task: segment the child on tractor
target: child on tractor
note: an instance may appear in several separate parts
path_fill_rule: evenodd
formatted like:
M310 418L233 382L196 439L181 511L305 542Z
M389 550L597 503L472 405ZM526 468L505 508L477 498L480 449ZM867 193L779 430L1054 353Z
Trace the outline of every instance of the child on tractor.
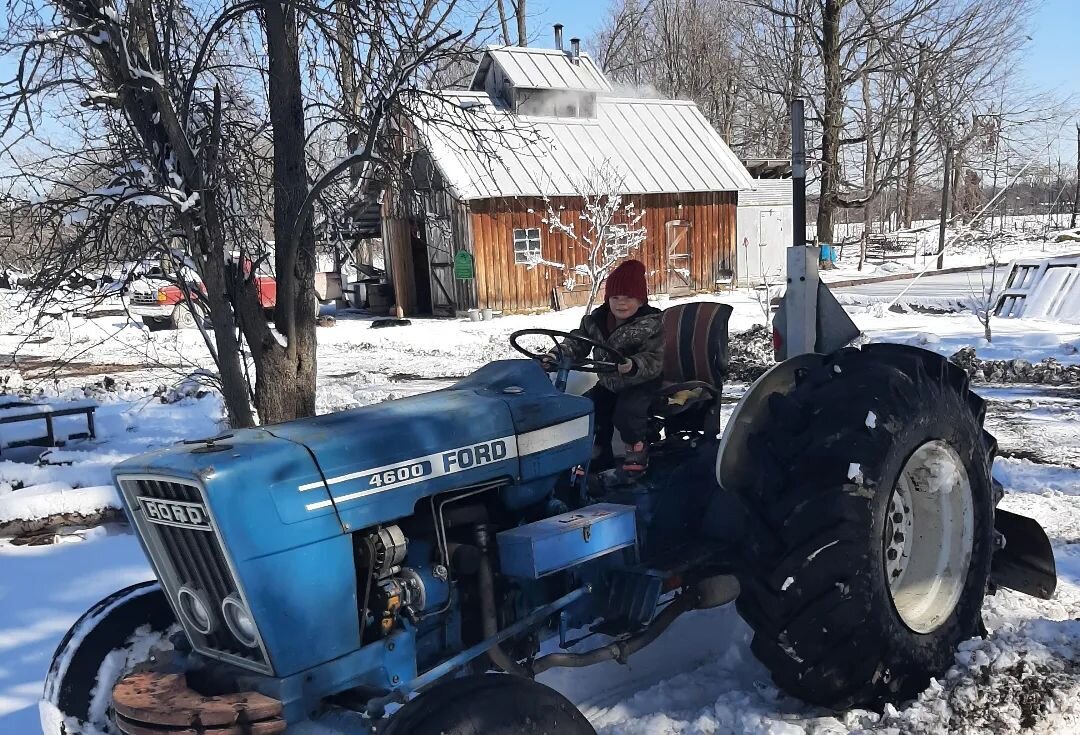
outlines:
M618 429L625 446L622 468L628 478L640 476L647 468L648 409L661 387L664 345L662 311L646 303L648 298L645 265L637 260L628 260L619 265L607 278L604 303L583 318L579 327L572 332L604 345L624 357L616 372L598 374L598 383L585 394L594 404L596 430L595 435L594 466L601 469L614 463L611 447L614 428ZM568 339L555 349L566 351L575 360L585 359L590 349L586 343ZM594 359L612 361L617 358L606 350L594 349Z

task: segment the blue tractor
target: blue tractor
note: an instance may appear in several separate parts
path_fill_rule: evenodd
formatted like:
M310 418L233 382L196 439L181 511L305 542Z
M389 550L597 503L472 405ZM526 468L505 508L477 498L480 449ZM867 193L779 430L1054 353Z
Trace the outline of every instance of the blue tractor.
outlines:
M691 302L665 311L667 386L654 407L650 470L637 480L592 468L592 402L563 390L571 371L609 371L613 363L560 361L554 381L534 359L495 361L445 390L328 415L223 434L141 455L114 468L115 484L158 580L119 591L86 613L59 646L45 687L46 735L99 730L137 735L301 732L312 721L330 732L392 735L594 733L590 724L564 696L534 680L544 670L626 660L658 638L683 613L733 603L754 631L752 649L784 692L825 707L874 706L911 697L951 665L958 643L981 633L983 596L1002 585L1043 597L1053 594L1055 575L1049 543L1038 523L995 509L1002 490L990 474L996 443L982 428L984 409L962 370L927 350L885 344L807 352L782 361L746 390L720 432L730 306ZM511 339L529 357L541 357L522 341L529 333L575 339L572 335L527 329ZM139 648L131 641L155 635L159 645Z

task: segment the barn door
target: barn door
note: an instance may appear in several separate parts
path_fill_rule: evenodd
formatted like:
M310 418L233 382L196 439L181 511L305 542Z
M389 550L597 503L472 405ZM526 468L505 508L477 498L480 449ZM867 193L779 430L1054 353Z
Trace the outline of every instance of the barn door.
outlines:
M665 226L666 234L664 290L670 295L683 295L688 294L693 290L690 239L690 222L677 220L667 222Z
M431 285L432 314L444 316L454 316L456 309L454 294L454 274L451 230L449 217L441 216L431 216L426 222L428 256Z

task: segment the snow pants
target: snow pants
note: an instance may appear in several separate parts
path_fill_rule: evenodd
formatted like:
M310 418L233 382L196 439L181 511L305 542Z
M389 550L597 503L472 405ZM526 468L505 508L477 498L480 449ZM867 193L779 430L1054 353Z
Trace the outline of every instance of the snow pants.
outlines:
M658 379L631 386L615 393L598 384L584 394L593 401L595 420L595 443L601 450L601 456L609 456L614 428L618 429L623 441L628 444L633 444L647 439L649 406L658 394L661 387L662 380Z

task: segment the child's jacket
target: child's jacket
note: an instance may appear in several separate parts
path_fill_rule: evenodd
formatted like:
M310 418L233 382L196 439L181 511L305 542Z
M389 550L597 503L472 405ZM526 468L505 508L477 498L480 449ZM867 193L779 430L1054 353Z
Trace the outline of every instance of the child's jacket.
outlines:
M581 319L581 326L570 333L578 334L618 351L632 362L633 368L625 375L615 372L598 374L599 383L608 390L617 392L628 386L643 383L662 376L664 344L662 311L647 304L642 305L633 317L617 327L606 302ZM585 359L591 348L585 343L574 340L566 340L562 348L571 353L575 360ZM595 349L593 359L618 362L617 358L607 350Z

